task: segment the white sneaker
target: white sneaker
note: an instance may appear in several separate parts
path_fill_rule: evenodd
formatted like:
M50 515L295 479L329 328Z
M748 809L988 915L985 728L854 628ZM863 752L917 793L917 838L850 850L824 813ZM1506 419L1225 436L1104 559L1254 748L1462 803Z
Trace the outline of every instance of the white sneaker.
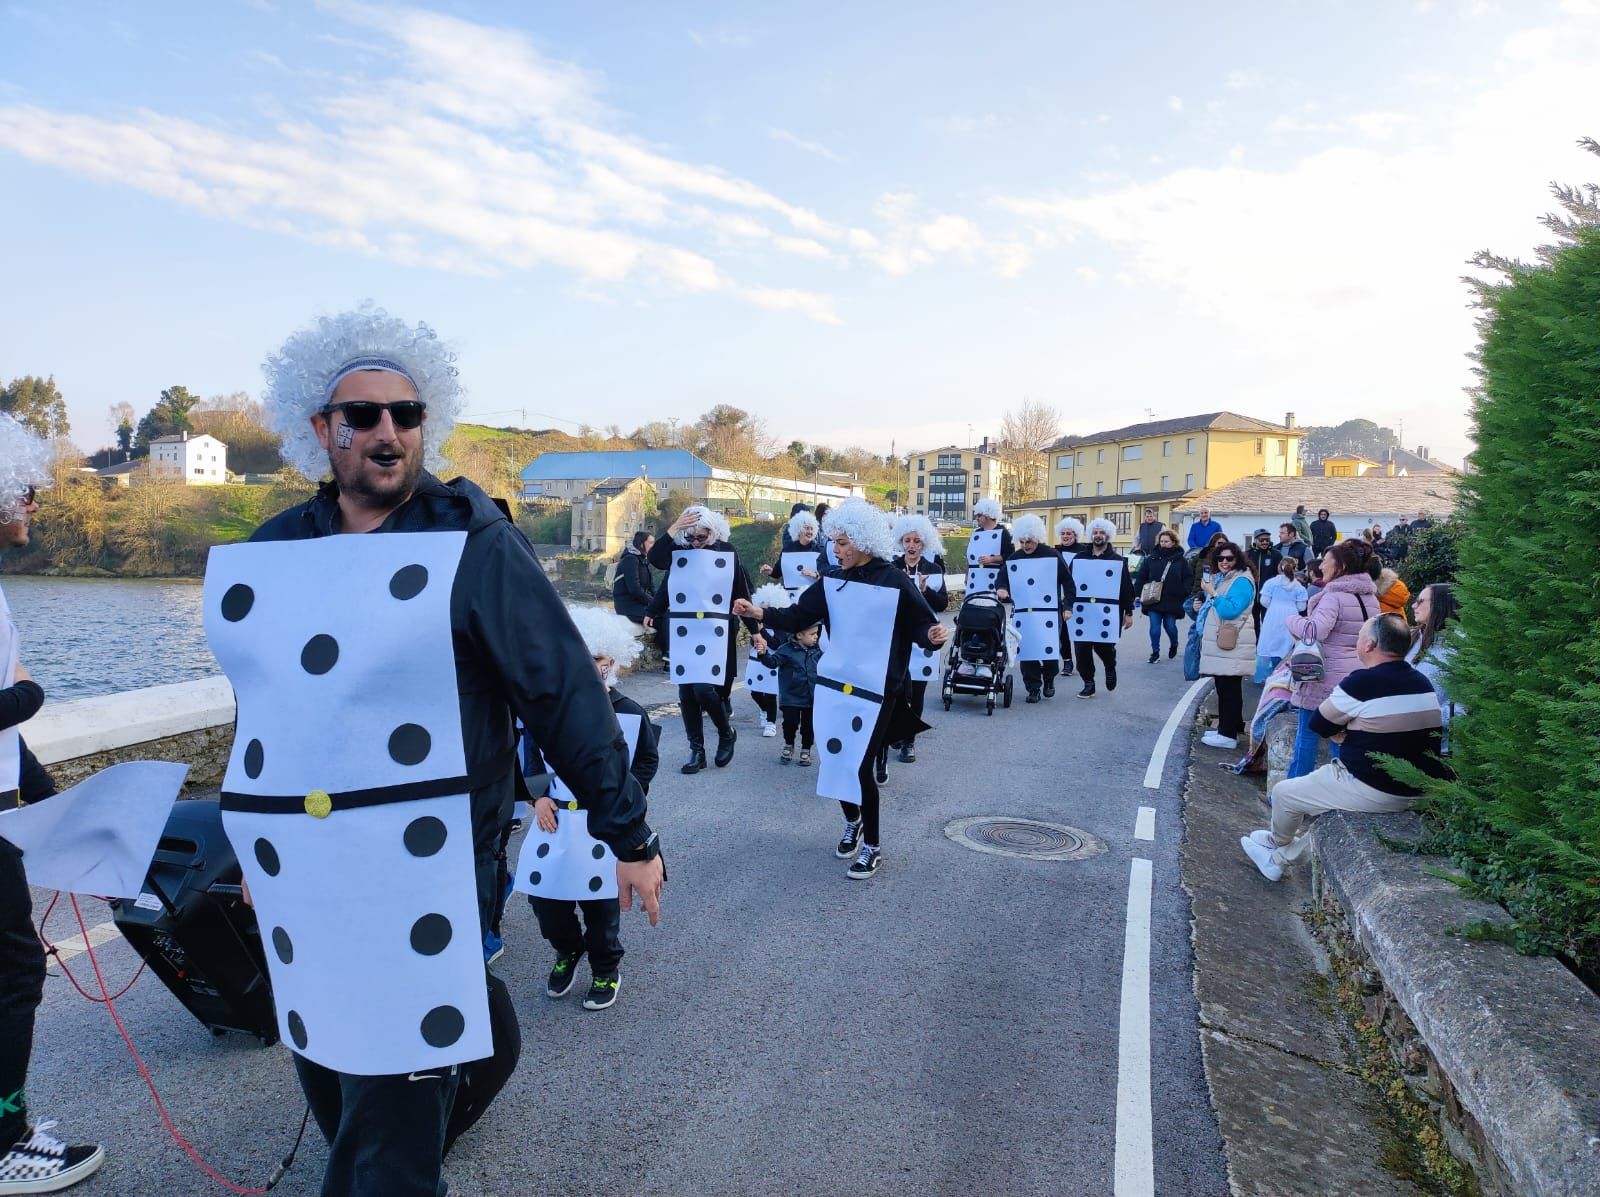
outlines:
M1267 847L1249 836L1240 838L1241 848L1267 880L1275 882L1281 879L1284 868L1275 860L1275 849Z
M773 738L777 733L777 728L774 722L768 721L763 723L762 738Z
M104 1150L98 1145L68 1146L48 1132L57 1124L53 1121L43 1121L35 1124L29 1137L16 1143L0 1160L0 1194L28 1194L54 1192L76 1184L98 1170L104 1161Z
M1237 749L1237 738L1224 736L1212 729L1203 734L1200 741L1207 746L1222 749Z
M1254 842L1270 849L1274 849L1278 847L1270 829L1258 829L1251 832L1249 838Z

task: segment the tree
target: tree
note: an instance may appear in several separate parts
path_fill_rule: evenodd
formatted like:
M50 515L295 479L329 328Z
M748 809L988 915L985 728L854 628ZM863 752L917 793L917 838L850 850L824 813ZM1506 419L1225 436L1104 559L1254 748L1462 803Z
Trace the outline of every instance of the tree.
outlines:
M159 400L138 423L135 440L136 448L142 453L148 453L151 441L159 437L177 434L184 431L193 431L189 413L201 402L200 397L191 393L185 386L174 386L162 391Z
M1394 430L1365 419L1353 419L1334 426L1306 426L1301 444L1301 457L1304 462L1315 464L1334 454L1343 453L1355 454L1379 461L1384 450L1399 446L1399 439Z
M53 376L43 379L30 375L14 379L0 391L0 410L10 415L37 434L53 439L70 435L70 423L64 399L56 385Z
M134 434L136 429L136 414L132 404L122 400L108 408L108 419L115 431L117 442L117 448L123 455L123 461L132 450Z
M212 435L227 446L227 464L231 472L243 474L273 474L282 468L281 439L265 426L261 405L245 392L209 397L194 407L189 416L191 432Z
M185 506L185 486L181 480L149 480L136 483L117 502L119 520L112 537L116 546L123 554L126 572L138 575L162 575L172 573L182 535L180 522L175 518Z
M1044 496L1046 473L1045 449L1059 437L1059 414L1054 408L1026 399L1021 407L1005 412L1000 435L999 454L1004 465L1001 497L1003 505L1011 506Z

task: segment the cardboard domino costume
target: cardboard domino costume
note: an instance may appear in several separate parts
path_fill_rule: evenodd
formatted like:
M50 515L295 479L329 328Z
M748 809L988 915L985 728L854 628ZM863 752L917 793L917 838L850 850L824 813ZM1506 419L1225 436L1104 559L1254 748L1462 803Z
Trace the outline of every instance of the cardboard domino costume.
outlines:
M820 574L827 568L825 560L816 546L812 545L783 552L780 556L781 583L790 593L791 600L798 597L801 592L818 580L801 572L802 568Z
M427 532L259 542L213 548L205 577L204 614L208 641L238 697L236 735L223 787L224 826L239 856L262 930L281 1033L299 1054L332 1070L361 1075L401 1074L483 1058L492 1050L475 878L470 792L450 619L451 593L467 533Z
M607 845L588 834L588 813L545 760L544 769L551 777L549 795L558 808L556 832L548 833L531 823L513 875L513 889L536 897L571 901L618 898L616 858ZM627 742L630 761L637 750L643 720L638 715L618 713L618 723Z
M1127 567L1124 559L1108 557L1097 558L1087 554L1072 559L1069 564L1073 587L1073 600L1069 631L1074 643L1117 643L1121 638L1120 605L1122 593L1122 576Z
M730 637L735 633L730 612L734 594L735 554L728 550L673 547L667 586L669 651L673 682L679 685L708 684L721 687L729 684Z
M756 652L752 649L748 652L743 680L746 690L753 694L768 694L775 695L779 694L777 670L762 663Z
M884 701L892 636L900 598L899 590L831 575L824 580L831 639L819 662L813 701L813 725L819 750L817 796L852 803L861 802L859 770L866 756Z
M1060 642L1061 596L1058 592L1060 560L1054 553L1042 553L1036 557L1014 557L1006 562L1007 586L1013 605L1012 620L1019 637L1018 661L1060 661Z
M989 530L975 529L969 538L966 552L967 568L965 594L970 595L982 592L994 592L997 588L1002 571L999 567L982 566L978 563L982 557L1003 555L1002 529L997 527Z

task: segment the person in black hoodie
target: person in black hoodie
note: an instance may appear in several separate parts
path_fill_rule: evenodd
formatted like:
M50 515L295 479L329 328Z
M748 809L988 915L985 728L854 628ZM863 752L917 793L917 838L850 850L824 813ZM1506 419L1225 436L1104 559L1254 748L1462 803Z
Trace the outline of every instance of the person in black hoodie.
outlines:
M1073 591L1065 560L1058 551L1042 543L1046 528L1041 517L1027 513L1013 523L1012 535L1015 546L1007 562L1053 559L1055 563L1054 596L1056 652L1060 652L1061 630L1066 622L1061 616L1062 604ZM1056 659L1022 659L1019 649L1019 668L1026 692L1026 702L1031 704L1053 696L1059 667ZM1010 590L1008 581L1002 581L998 596L1017 607L1017 596ZM1018 627L1022 617L1018 611Z
M1057 535L1056 551L1061 557L1070 577L1070 563L1077 556L1088 551L1087 537L1082 522L1075 518L1068 516L1057 522L1055 530ZM1067 678L1074 673L1073 650L1067 621L1062 619L1060 645L1061 650L1060 675ZM1070 603L1066 603L1063 610L1070 609Z
M1319 560L1326 551L1337 541L1338 535L1336 526L1331 519L1329 509L1319 509L1317 519L1310 523L1311 553L1313 560Z
M880 865L879 802L875 765L882 745L922 731L922 721L913 718L905 701L908 665L913 645L936 651L947 641L949 633L937 620L916 583L889 562L894 548L886 516L863 499L844 500L824 523L823 530L839 557L840 567L806 590L789 608L760 608L743 599L736 601L733 613L791 633L823 621L836 641L853 639L874 620L862 620L862 601L852 592L856 586L894 591L892 624L887 629L887 671L879 685L876 720L870 730L857 724L851 747L861 752L855 778L859 802L840 799L846 827L834 853L840 859L856 858L846 874L853 880L874 877ZM827 654L823 655L817 684L850 695L853 686L829 675ZM843 752L843 742L823 745L826 752ZM819 769L819 794L826 785L827 771Z
M650 533L641 530L635 533L629 546L624 549L618 561L613 586L613 603L615 612L641 625L654 593L655 582L646 557L655 540Z
M1077 555L1082 558L1115 560L1123 563L1118 604L1121 614L1121 626L1124 631L1131 626L1135 597L1131 578L1124 560L1111 545L1110 538L1115 533L1115 525L1105 519L1095 519L1089 525L1090 543L1086 551ZM1078 672L1084 683L1079 693L1079 698L1092 698L1096 692L1095 660L1097 656L1104 667L1107 689L1114 692L1117 682L1117 644L1080 641L1074 643L1074 655Z
M748 599L751 592L750 579L728 539L729 527L725 518L704 505L692 505L684 510L651 549L648 559L651 566L666 573L645 622L651 628L665 617L688 620L702 614L720 619L737 599ZM737 734L731 723L730 694L736 671L736 640L732 621L727 620L726 654L717 683L699 682L678 685L680 705L691 755L680 771L690 775L705 769L704 719L708 714L719 736L714 759L716 767L725 767L733 758ZM701 613L674 613L669 609L675 594L670 577L675 560L686 550L705 551L732 558L732 580L729 595L722 596L722 611ZM673 660L674 675L682 672L682 661ZM752 621L746 621L751 636L760 628ZM669 653L674 634L669 626Z
M284 458L313 480L332 470L314 497L275 516L253 534L251 542L282 542L351 534L458 533L464 541L450 596L455 676L439 680L458 692L468 778L481 937L491 925L493 906L503 900L496 854L521 786L514 728L519 717L563 778L589 806L589 832L615 852L622 911L638 897L655 924L665 875L657 837L646 821L647 807L609 701L584 644L527 541L481 489L465 478L443 483L424 467L431 450L447 438L461 398L452 354L426 325L410 326L369 305L301 329L267 363L263 409L283 441ZM444 1150L487 1106L514 1067L520 1042L514 1006L502 981L486 974L495 1055L460 1066L392 1076L360 1076L336 1072L295 1053L293 1059L313 1116L329 1145L322 1192L350 1197L436 1197ZM325 750L338 728L305 728L306 747ZM374 705L394 697L374 693Z
M1177 534L1169 529L1162 529L1157 537L1156 548L1142 560L1132 584L1135 591L1140 597L1141 609L1148 618L1151 649L1149 664L1160 661L1160 639L1163 628L1169 640L1168 658L1176 657L1178 649L1177 617L1183 613L1183 603L1193 584L1192 569L1179 544ZM1146 587L1157 583L1160 588L1160 596L1150 599L1144 597Z
M901 517L891 529L892 540L899 553L891 563L915 582L921 595L936 615L948 609L950 598L946 580L942 538L927 517L913 514ZM930 681L939 675L939 653L919 649L912 650L908 704L913 715L920 721L924 711L925 695ZM887 747L899 749L899 761L910 764L915 761L915 735L909 735Z

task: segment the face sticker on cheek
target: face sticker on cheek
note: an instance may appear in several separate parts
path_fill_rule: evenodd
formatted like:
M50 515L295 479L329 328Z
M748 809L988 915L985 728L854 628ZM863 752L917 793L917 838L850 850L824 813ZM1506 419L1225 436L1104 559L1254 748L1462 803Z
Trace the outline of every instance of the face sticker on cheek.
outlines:
M349 450L353 442L354 429L348 423L341 423L336 433L335 442L338 449Z

